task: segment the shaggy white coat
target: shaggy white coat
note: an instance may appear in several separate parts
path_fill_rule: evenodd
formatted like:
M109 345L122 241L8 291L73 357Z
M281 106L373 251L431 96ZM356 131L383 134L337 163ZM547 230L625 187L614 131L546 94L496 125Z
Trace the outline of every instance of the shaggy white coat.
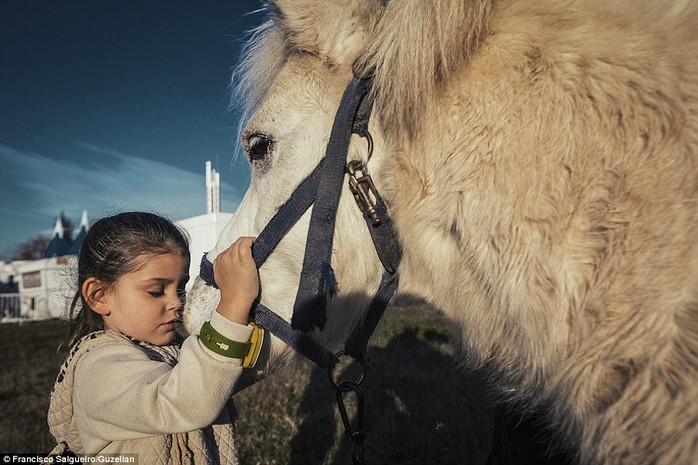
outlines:
M525 402L552 404L551 421L575 449L582 464L626 464L689 465L698 457L698 2L618 0L394 0L385 6L381 1L280 0L270 2L271 19L254 35L240 70L241 89L250 104L243 144L262 134L273 141L267 157L254 163L252 184L211 258L242 234L258 234L271 216L322 157L342 91L351 78L354 61L359 71L374 70L376 102L371 127L377 149L368 165L396 223L404 252L400 292L430 303L451 318L468 361L488 368L503 391ZM320 338L336 345L377 287L381 269L353 198L346 191L340 206L333 261L341 290ZM289 319L298 280L308 222L307 214L261 269L262 301ZM218 294L198 281L187 306L187 325L195 331L215 307ZM289 350L276 340L266 368L278 366ZM364 142L352 146L352 158L365 156Z

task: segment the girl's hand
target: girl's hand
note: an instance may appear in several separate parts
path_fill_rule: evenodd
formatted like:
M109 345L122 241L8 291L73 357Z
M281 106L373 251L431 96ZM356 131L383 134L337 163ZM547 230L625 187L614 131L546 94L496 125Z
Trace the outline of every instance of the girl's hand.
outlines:
M231 246L216 257L213 264L215 281L220 291L221 297L217 311L222 315L233 321L244 325L248 323L249 314L252 304L259 294L259 283L258 272L251 252L251 248L255 239L251 237L239 237Z

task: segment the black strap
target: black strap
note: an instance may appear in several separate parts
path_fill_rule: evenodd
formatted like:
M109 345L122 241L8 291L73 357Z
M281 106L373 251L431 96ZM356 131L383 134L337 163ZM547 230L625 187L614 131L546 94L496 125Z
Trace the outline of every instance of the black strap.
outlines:
M345 352L357 360L367 362L366 357L366 349L368 342L397 288L399 281L398 274L392 274L387 272L383 273L380 285L377 293L371 303L364 319L363 325L357 325L347 341L345 347Z
M295 350L303 355L314 363L319 367L325 369L334 367L336 363L336 358L333 353L327 350L310 337L308 334L295 330L284 320L271 310L262 304L258 304L254 310L254 319L255 323L269 331Z
M367 89L366 93L363 98L356 113L352 126L352 133L365 137L368 132L368 127L373 105L374 95Z
M213 263L208 260L207 253L204 253L201 260L200 264L199 277L203 280L205 284L211 287L218 289L218 287L215 282L214 273Z
M256 239L253 248L254 259L258 268L263 264L281 240L312 204L316 196L323 164L323 159L313 171L296 189L286 203L282 205ZM251 311L251 317L258 325L274 334L292 348L302 354L322 368L332 368L336 362L334 355L318 344L307 335L295 330L285 321L264 305L256 302ZM217 288L215 281L212 261L208 260L207 254L203 254L200 266L200 277L209 286Z
M370 89L370 80L354 78L345 90L333 124L331 136L327 147L323 169L318 190L322 194L316 197L313 207L298 291L293 309L292 328L310 333L315 327L324 328L327 319L326 312L327 304L336 293L336 282L331 263L331 256L337 210L343 188L347 155L352 133L353 123L361 102Z
M381 223L376 227L365 210L363 215L379 258L385 270L383 274L379 288L366 313L362 325L357 325L345 343L345 353L360 361L368 363L366 351L369 339L375 330L398 286L399 280L397 272L402 255L398 237L385 203L380 195L376 190L375 208L378 215L381 219ZM368 125L373 104L373 96L370 92L364 99L359 108L352 129L354 133L366 137L368 132Z
M402 251L395 228L384 201L378 192L375 192L376 197L375 208L378 215L381 219L381 225L374 226L371 219L365 211L363 215L372 239L377 254L384 268L388 273L392 274L396 273L402 257Z
M253 248L253 253L256 264L259 269L286 234L295 224L305 212L313 203L317 195L320 178L324 163L324 158L320 162L309 176L298 186L286 203L282 205L262 231L256 238Z

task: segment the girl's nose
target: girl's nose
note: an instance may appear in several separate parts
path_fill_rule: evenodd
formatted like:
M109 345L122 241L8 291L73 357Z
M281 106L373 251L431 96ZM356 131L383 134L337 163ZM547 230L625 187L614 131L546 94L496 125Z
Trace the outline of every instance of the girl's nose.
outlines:
M184 297L182 293L178 292L176 294L172 296L168 299L167 306L168 310L178 310L183 306L184 302Z

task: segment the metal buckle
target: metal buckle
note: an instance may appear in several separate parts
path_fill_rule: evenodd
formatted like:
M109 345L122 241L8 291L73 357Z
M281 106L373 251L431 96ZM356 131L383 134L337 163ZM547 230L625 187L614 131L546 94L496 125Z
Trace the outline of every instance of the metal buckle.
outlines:
M347 165L347 173L350 175L349 180L349 187L361 211L369 217L373 227L377 227L382 224L382 220L376 210L376 204L378 197L378 193L374 183L368 171L366 164L360 160L352 160ZM367 162L371 158L373 150L373 141L370 132L366 131L361 135L366 138L368 143L368 151Z

